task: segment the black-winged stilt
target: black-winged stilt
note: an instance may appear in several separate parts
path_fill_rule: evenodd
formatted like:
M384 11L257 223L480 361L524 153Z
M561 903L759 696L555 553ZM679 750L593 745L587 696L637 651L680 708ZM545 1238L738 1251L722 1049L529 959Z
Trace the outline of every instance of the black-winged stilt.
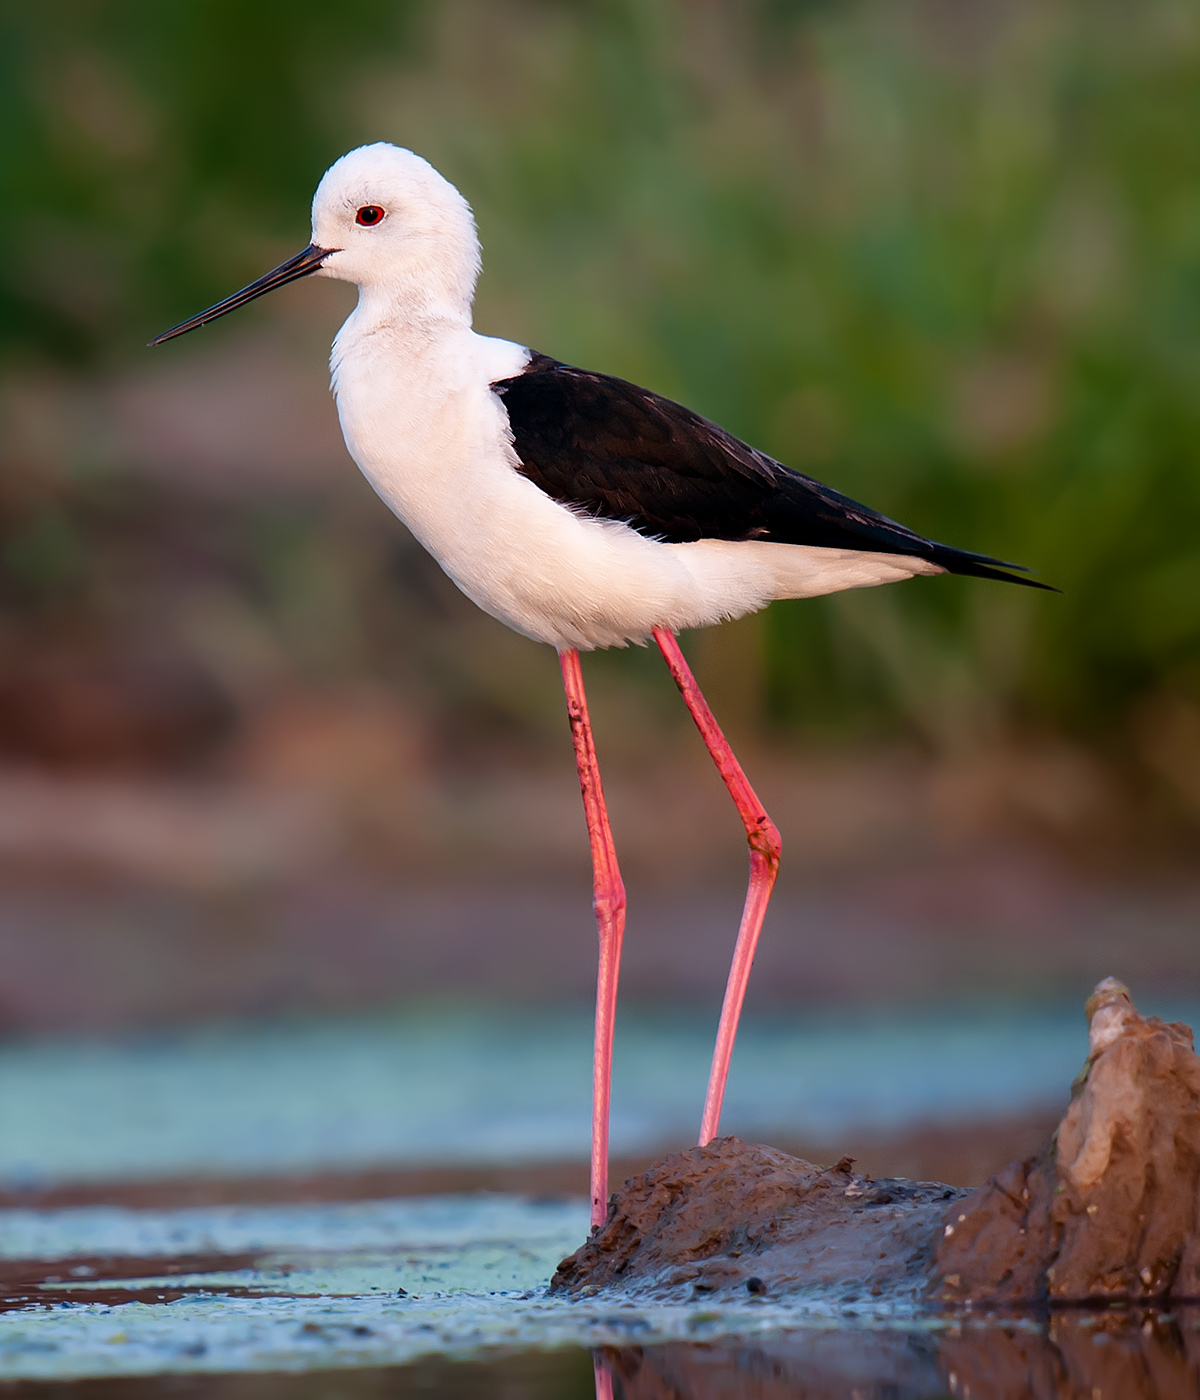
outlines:
M419 156L383 142L351 151L326 172L313 199L311 245L259 280L150 342L156 345L215 319L278 286L314 273L358 284L359 302L335 338L331 363L338 410L347 448L374 488L465 594L493 616L559 652L592 853L600 949L595 1033L591 1208L594 1225L606 1212L610 1066L625 895L607 815L583 686L579 651L655 640L744 822L750 847L750 880L721 1015L701 1125L701 1145L716 1136L737 1023L781 852L778 834L702 696L675 638L679 630L707 626L756 611L775 599L808 597L928 574L952 573L1045 587L1005 571L1019 566L933 542L767 457L688 409L625 381L577 369L511 342L477 335L470 320L481 254L471 209L458 191Z

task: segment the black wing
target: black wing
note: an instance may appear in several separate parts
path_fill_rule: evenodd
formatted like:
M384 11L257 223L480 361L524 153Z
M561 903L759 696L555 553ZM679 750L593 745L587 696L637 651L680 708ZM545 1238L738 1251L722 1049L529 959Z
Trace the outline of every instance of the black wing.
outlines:
M953 573L999 579L1042 589L1049 586L1002 571L1020 566L936 543L760 453L691 410L619 378L584 371L535 353L523 373L492 384L507 410L521 473L554 499L600 518L622 521L643 534L672 543L703 539L756 540L915 556L932 561Z

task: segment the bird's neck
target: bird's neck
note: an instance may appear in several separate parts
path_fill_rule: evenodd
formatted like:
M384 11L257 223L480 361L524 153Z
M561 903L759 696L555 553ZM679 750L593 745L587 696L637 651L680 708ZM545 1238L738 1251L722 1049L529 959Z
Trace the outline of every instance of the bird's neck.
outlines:
M470 330L472 321L472 300L428 284L423 285L406 279L395 283L363 285L359 287L359 300L352 318L363 333L381 330L421 335L448 330Z
M331 366L333 385L339 396L349 374L354 381L373 380L382 375L393 382L389 393L414 391L431 376L440 381L452 363L470 358L469 348L477 339L471 327L470 306L455 306L424 294L385 295L378 288L361 288L358 304L337 333L332 349Z
M448 342L472 336L470 303L463 306L429 294L428 289L401 287L384 288L360 286L359 302L339 331L333 346L332 366L336 380L339 364L364 352L372 358L383 355L393 366L423 358L429 351Z

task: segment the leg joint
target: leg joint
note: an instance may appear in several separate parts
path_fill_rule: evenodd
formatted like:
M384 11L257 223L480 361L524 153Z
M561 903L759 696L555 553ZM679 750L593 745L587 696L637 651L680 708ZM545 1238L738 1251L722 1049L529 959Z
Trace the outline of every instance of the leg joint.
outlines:
M623 884L619 880L615 886L610 886L605 892L596 894L593 900L593 907L598 923L607 927L617 921L626 911L626 896Z
M779 831L768 815L764 812L747 832L748 840L751 850L763 856L772 868L777 868L781 859L782 843Z

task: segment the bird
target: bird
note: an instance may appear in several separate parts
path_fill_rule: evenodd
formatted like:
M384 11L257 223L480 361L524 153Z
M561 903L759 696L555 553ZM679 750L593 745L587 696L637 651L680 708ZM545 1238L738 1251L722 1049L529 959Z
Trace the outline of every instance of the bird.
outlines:
M152 339L155 346L197 329L285 284L315 275L356 284L358 303L335 337L330 361L332 388L346 447L374 490L463 593L493 618L558 652L593 864L593 900L599 943L594 1049L590 1202L593 1228L606 1219L611 1056L626 898L606 806L583 680L580 652L655 642L744 823L751 871L718 1026L698 1140L703 1146L717 1135L738 1020L780 858L781 838L704 699L678 643L678 634L756 612L771 603L945 573L1045 588L1021 566L933 541L766 455L685 406L614 376L578 368L518 343L476 333L471 312L482 256L474 216L466 198L424 158L402 147L379 141L353 150L334 163L316 186L309 246L244 288Z

